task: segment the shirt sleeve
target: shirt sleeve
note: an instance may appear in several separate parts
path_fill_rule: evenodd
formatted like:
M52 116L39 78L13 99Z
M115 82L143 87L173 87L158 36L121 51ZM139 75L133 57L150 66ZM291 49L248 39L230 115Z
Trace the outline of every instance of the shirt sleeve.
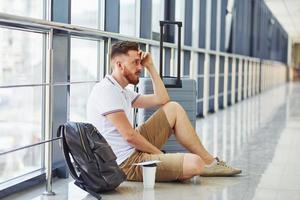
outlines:
M131 105L137 100L140 95L141 94L139 94L134 91L127 89L127 93L131 102Z
M101 96L98 95L98 97L95 103L98 105L98 111L99 111L101 115L105 116L112 113L123 111L125 110L124 107L124 103L122 100L122 95L117 91L113 88L107 87L103 87L97 91L96 90L97 94L101 94Z

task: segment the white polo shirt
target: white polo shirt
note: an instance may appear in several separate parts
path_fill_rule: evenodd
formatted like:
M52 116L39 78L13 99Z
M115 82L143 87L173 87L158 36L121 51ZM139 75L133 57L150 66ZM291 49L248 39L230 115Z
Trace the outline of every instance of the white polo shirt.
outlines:
M117 157L117 163L120 164L126 159L133 153L135 149L127 142L113 125L105 116L112 113L117 112L124 111L128 119L132 123L132 105L135 100L139 97L139 94L132 91L126 88L123 89L115 79L111 75L107 75L106 77L94 86L88 100L87 107L87 118L88 122L93 124L103 136L111 146L113 151Z

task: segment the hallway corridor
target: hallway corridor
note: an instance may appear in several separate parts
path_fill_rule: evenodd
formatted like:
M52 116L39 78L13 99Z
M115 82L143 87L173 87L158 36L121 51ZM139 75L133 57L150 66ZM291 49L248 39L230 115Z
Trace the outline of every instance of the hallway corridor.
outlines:
M293 200L300 199L300 160L298 159L300 150L300 83L290 83L269 90L260 95L254 96L209 116L197 120L197 131L204 144L210 152L233 165L244 170L240 176L223 178L212 178L196 177L184 183L156 183L154 190L144 190L142 183L132 182L124 182L115 192L111 192L103 195L103 199L114 199L131 200L135 199L152 200L165 200L170 199L175 200L179 199L186 200L194 199L209 200L218 200L222 199L226 200L275 199L284 199ZM35 187L28 191L9 196L6 200L11 199L19 199L25 200L32 199L36 200L41 199L58 199L56 200L68 199L72 200L79 199L95 199L73 185L71 178L69 180L55 179L53 185L56 196L48 197L41 195L44 190L44 186Z

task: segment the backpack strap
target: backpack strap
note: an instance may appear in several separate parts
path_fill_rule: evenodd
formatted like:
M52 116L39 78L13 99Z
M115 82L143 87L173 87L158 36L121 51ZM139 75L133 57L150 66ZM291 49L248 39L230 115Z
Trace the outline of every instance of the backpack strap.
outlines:
M86 191L96 198L97 200L101 200L102 198L100 194L96 192L93 192L95 191L88 189L90 188L85 187L81 184L78 182L76 181L73 183L82 189Z
M69 169L71 175L77 182L82 183L82 181L80 177L77 174L73 164L72 164L69 153L71 153L68 146L66 142L65 133L66 125L61 125L58 130L57 135L58 133L61 137L62 135L62 148L64 157Z
M86 191L96 198L98 200L99 200L102 198L100 194L95 192L87 187L86 186L83 182L82 180L77 174L73 164L72 163L70 158L70 154L72 155L66 141L65 134L66 124L65 124L63 125L62 125L58 128L57 135L62 137L62 140L61 144L63 152L64 157L69 169L71 175L75 181L74 184Z

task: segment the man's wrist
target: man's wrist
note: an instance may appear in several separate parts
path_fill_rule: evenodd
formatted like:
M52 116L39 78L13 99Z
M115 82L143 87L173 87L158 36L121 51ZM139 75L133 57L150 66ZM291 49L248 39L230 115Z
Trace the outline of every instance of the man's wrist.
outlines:
M155 70L155 68L153 64L152 65L146 66L147 71L150 73L154 72Z

